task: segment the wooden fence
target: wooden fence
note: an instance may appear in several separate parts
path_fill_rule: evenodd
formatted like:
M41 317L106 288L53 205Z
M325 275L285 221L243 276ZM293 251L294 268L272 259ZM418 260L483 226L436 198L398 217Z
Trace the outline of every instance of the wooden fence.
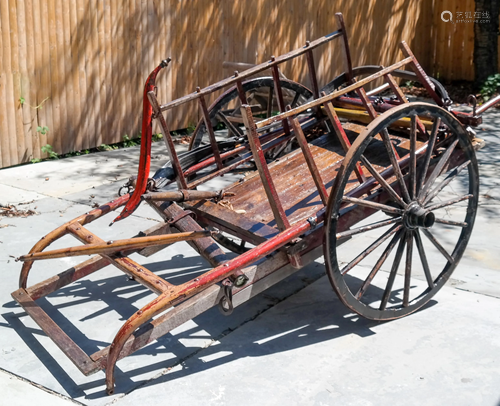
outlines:
M440 20L440 10L458 7L474 11L474 1L442 0L351 1L329 0L132 0L125 2L118 0L0 0L0 168L42 157L41 147L49 143L58 154L122 141L124 135L136 136L140 128L143 83L149 72L165 57L172 56L172 64L160 74L158 92L160 100L167 101L233 74L222 68L223 61L258 63L303 45L307 41L337 30L334 12L343 11L349 33L354 64L390 64L401 57L397 42L406 39L426 70L453 79L472 77L471 32L473 24L462 24L467 30L461 31L458 25L452 29ZM340 43L333 42L314 53L321 86L342 71ZM184 128L198 121L197 104L189 110L173 110L172 129ZM284 64L282 70L288 78L308 84L305 60ZM452 48L454 52L451 59L447 51Z

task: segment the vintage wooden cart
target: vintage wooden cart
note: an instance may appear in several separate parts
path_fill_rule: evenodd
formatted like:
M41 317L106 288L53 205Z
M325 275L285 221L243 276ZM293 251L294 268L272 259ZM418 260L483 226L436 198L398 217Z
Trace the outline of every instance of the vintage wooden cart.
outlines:
M478 168L474 150L482 145L469 128L481 122L480 113L497 102L498 98L469 114L452 111L445 88L425 74L405 42L400 45L405 58L388 67L374 66L352 67L346 31L341 14L337 14L339 29L298 49L163 105L155 93L156 76L170 61L163 61L148 77L144 92L141 154L138 178L129 184L130 192L65 224L43 237L22 260L20 288L11 295L85 375L105 368L107 392L114 392L114 369L116 362L216 304L228 315L238 305L323 255L331 284L342 302L355 312L373 320L389 320L408 315L425 305L450 277L462 257L472 231L478 202ZM108 347L88 356L34 301L111 264L159 295L155 299L129 316ZM137 252L146 256L178 241L187 241L212 267L184 284L174 285L128 257ZM127 240L104 241L84 226L124 205L118 221L130 215L143 200L163 217L166 222ZM190 151L177 155L164 112L193 102L199 104L203 119L196 128ZM338 38L344 50L345 72L322 89L318 88L312 50ZM43 282L28 287L28 276L35 260L92 254L96 256ZM149 180L152 120L159 122L171 160ZM307 59L312 89L278 77L279 64L303 56ZM409 102L397 84L397 77L422 83L434 103ZM214 179L244 169L246 176L222 190L196 189ZM45 251L52 242L70 234L84 244L76 247ZM228 89L209 107L206 96ZM270 68L273 77L248 79ZM228 249L239 255L228 257Z

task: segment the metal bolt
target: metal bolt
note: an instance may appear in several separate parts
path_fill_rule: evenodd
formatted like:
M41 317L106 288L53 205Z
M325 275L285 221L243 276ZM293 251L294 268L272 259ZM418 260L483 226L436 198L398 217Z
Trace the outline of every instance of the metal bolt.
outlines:
M240 287L244 285L248 282L249 278L245 275L240 275L235 279L234 284L236 287Z

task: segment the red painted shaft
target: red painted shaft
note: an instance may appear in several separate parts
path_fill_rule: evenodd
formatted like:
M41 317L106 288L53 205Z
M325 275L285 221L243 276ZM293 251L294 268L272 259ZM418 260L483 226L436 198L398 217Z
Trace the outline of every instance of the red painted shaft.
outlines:
M135 189L130 199L118 217L116 217L110 225L129 216L134 212L141 202L141 195L145 193L150 169L152 134L152 116L153 110L150 102L147 96L148 92L154 91L156 84L156 78L160 70L168 65L168 61L165 60L152 71L147 80L144 88L143 99L143 110L141 146L139 168Z

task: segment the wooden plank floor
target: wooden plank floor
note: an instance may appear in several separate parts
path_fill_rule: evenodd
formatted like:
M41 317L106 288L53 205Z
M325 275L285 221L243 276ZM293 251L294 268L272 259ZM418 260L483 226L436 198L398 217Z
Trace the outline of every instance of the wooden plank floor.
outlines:
M323 207L315 185L304 158L302 151L299 149L268 165L279 196L287 216L291 224L308 217ZM253 221L277 227L258 172L254 172L246 177L244 181L236 184L227 189L235 193L234 197L228 198L235 210L245 210L244 216ZM330 194L332 185L345 154L336 137L331 134L326 134L312 141L309 145L328 192ZM365 154L375 167L380 170L389 165L388 160L380 160L380 156L387 155L378 153L385 149L381 141L374 140L367 150ZM408 152L406 139L394 138L400 156L404 156ZM351 126L347 131L349 138L354 139L358 134L359 129L365 127ZM351 180L353 187L357 186L358 182L354 174ZM363 167L365 174L369 174L367 170Z

